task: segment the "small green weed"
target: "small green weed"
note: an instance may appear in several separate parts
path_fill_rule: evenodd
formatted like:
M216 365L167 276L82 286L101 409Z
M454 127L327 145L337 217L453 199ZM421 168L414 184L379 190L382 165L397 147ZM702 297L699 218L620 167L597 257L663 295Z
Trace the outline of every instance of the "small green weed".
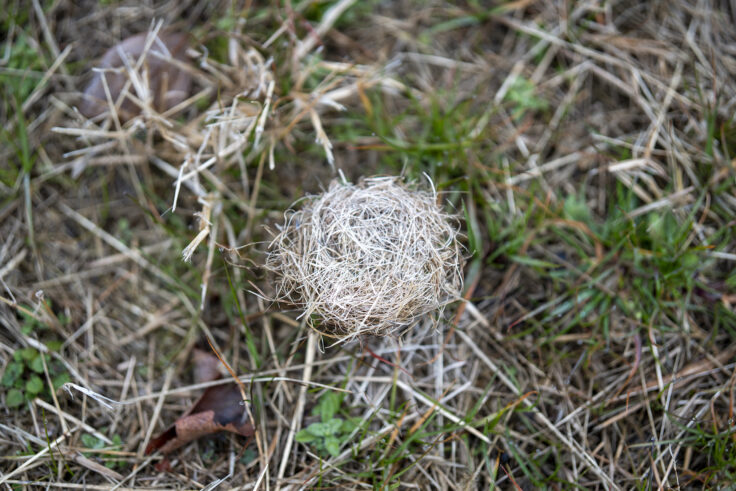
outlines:
M19 100L25 101L27 98L36 87L44 70L44 61L43 54L37 50L29 39L32 38L23 31L14 41L9 47L7 42L0 44L3 52L10 47L9 59L7 65L8 71L0 73L0 81L5 89L9 92L17 95Z
M85 433L81 435L81 441L85 448L95 450L100 450L104 449L111 450L119 450L122 446L122 438L116 433L112 438L113 445L106 447L106 443L102 440L90 434ZM110 454L102 453L101 456L103 458L105 467L112 469L124 467L125 463L123 460L116 459L114 454ZM99 453L83 452L83 456L90 458L94 456L100 455Z
M321 396L319 402L312 410L312 414L320 417L321 421L313 423L296 434L296 441L310 444L318 453L338 457L340 447L347 439L352 431L359 426L359 421L354 418L344 419L336 416L340 408L343 397L341 393L330 391Z
M56 360L52 360L48 354L43 354L33 348L25 348L14 351L13 360L7 366L0 383L4 387L8 389L6 396L6 405L11 408L19 407L25 402L38 397L50 399L51 395L42 378L44 373L43 365L45 361L52 379L53 389L57 389L70 380L69 374L65 371L63 365Z
M536 88L532 82L522 77L516 77L512 82L506 95L505 100L511 102L513 106L512 113L512 117L516 120L520 119L529 111L543 110L547 109L548 105L547 101L536 93Z
M71 380L61 361L54 359L47 353L42 354L36 348L28 347L16 350L13 354L13 360L8 363L0 382L0 386L7 388L6 399L6 405L11 408L20 407L24 402L40 397L50 400L51 395L43 379L45 362L55 390ZM45 331L48 327L34 318L24 315L24 322L20 330L25 336ZM52 339L45 342L46 347L52 351L60 350L62 342ZM61 323L66 323L69 319L59 314L58 318Z

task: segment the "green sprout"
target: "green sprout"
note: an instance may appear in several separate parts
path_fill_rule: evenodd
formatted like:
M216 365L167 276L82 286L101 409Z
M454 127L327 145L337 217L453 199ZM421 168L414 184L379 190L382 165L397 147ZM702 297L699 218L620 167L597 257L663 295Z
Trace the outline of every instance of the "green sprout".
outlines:
M86 449L95 450L100 450L104 449L111 450L119 450L122 446L122 438L116 433L112 438L112 445L108 446L106 444L102 439L90 434L85 433L81 435L81 442ZM124 467L125 461L114 458L114 454L110 454L102 453L105 467L112 469ZM93 457L93 453L89 452L83 452L84 456L89 458Z
M533 82L522 77L515 77L511 84L504 99L513 103L512 116L515 120L519 120L527 111L544 110L548 107L547 101L536 94L536 89Z
M64 369L60 362L51 359L48 354L43 354L33 348L25 348L14 351L13 359L7 366L0 382L2 386L8 389L6 396L6 406L12 408L21 406L24 402L32 400L36 397L42 397L50 400L50 394L42 378L44 371L44 360L48 368L51 377L54 391L70 380L69 375Z
M54 391L71 380L62 362L51 357L50 352L43 353L32 347L15 350L12 360L7 364L0 380L0 386L6 389L5 404L10 408L16 408L37 397L51 401L51 394L44 380L44 364L46 365L53 387ZM49 328L47 326L30 316L24 316L24 323L21 327L21 332L28 337L34 332L39 333ZM55 351L61 348L62 343L55 340L49 340L44 343L49 351ZM60 322L65 323L69 321L59 316Z
M311 424L297 433L295 438L297 442L307 443L320 454L335 457L339 455L341 445L348 439L350 435L359 425L357 418L351 418L345 419L335 416L339 410L344 396L337 392L328 392L321 396L319 402L312 410L312 414L320 417L320 421Z

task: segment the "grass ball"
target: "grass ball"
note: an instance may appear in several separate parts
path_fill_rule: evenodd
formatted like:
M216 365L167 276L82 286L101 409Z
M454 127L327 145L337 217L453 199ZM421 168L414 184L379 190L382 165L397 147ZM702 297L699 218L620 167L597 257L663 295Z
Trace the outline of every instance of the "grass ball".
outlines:
M435 312L439 315L446 304L458 299L462 286L462 258L457 217L447 213L439 206L436 193L417 189L396 177L367 178L356 185L335 180L323 194L306 198L299 210L286 212L285 221L269 246L266 267L276 275L276 299L287 301L302 309L309 325L323 335L345 340L365 334L385 336L412 325L424 315Z

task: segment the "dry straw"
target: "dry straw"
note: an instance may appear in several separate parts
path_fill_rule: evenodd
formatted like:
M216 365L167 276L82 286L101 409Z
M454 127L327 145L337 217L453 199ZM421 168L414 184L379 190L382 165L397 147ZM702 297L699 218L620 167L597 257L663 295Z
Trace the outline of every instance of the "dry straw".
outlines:
M270 244L266 267L278 276L276 299L288 301L303 309L310 326L325 335L347 340L363 334L388 335L413 324L425 314L441 311L447 303L458 299L462 284L462 258L456 217L445 213L438 204L435 191L423 191L404 184L396 176L366 179L356 185L334 180L326 193L308 198L300 210L287 212L285 223Z

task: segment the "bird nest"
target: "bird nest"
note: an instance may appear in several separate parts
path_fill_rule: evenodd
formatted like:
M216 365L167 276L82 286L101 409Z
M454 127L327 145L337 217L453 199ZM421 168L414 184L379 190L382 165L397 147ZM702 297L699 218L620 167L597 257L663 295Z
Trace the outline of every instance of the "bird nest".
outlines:
M385 336L412 325L423 316L432 312L440 313L446 304L458 299L462 284L462 256L458 236L458 221L455 216L445 213L437 203L437 193L418 190L395 177L369 178L356 185L333 181L327 191L320 195L309 197L300 210L287 212L285 223L270 244L266 265L277 277L276 299L289 301L303 310L310 326L325 335L345 340L364 334Z

